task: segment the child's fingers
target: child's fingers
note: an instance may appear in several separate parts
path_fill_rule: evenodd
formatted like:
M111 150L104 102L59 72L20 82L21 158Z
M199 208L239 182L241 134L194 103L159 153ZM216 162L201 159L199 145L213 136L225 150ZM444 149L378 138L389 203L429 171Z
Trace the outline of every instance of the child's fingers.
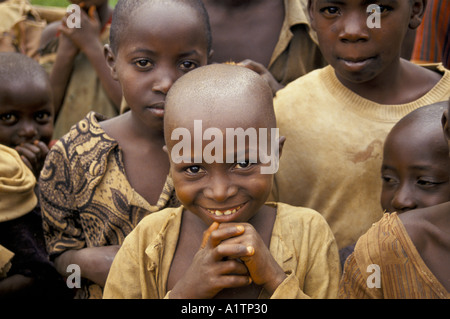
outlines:
M33 168L30 162L25 156L22 155L20 156L25 165L33 172Z
M201 247L201 249L205 248L208 241L211 235L211 233L219 227L219 223L217 222L213 222L208 229L204 232Z
M225 240L242 235L245 231L245 227L243 225L237 224L221 224L219 228L211 234L211 242L213 247L215 247Z
M18 153L23 156L27 158L30 162L30 163L35 164L37 163L37 155L39 152L39 148L33 145L29 144L23 144L25 145L18 146L15 148Z
M37 140L36 140L32 143L39 148L40 152L42 155L46 155L49 151L49 147L44 142Z
M240 244L221 244L216 247L216 253L217 255L215 259L220 260L224 258L233 259L241 259L248 258L254 255L255 254L255 250L253 246L246 245Z

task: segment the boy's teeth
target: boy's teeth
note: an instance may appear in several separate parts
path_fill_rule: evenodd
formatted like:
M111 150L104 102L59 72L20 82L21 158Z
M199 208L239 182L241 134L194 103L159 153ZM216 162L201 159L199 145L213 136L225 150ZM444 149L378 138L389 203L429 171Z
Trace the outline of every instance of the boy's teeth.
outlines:
M216 210L212 210L208 209L209 212L214 215L219 216L226 215L230 215L234 213L236 213L236 211L240 209L240 206L231 210L229 209L223 212L224 211Z

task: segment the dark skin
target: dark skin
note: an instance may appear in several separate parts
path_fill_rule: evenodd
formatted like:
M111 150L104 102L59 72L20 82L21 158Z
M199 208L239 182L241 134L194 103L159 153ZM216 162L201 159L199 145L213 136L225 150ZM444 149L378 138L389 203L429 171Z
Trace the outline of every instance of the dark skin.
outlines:
M189 71L207 63L208 57L206 37L200 36L205 34L201 20L192 8L179 4L169 5L156 3L149 6L141 6L133 16L133 22L127 27L127 33L122 35L117 52L113 52L109 46L105 47L104 53L113 79L120 83L123 94L131 111L100 123L108 135L117 141L122 152L127 178L134 190L138 193L149 203L154 205L158 200L169 170L167 155L163 150L164 141L163 128L164 107L166 94L176 79ZM79 264L83 276L104 287L112 261L120 246L114 245L67 251L55 260L56 267L64 273L68 264ZM168 24L167 21L177 20L178 24Z
M54 93L56 117L63 103L67 86L69 82L73 67L75 58L79 52L83 52L88 58L95 70L107 95L119 111L122 96L120 85L112 79L108 67L104 62L103 47L99 37L101 30L109 20L113 11L106 0L92 0L84 1L72 0L71 3L79 5L82 8L81 13L81 28L69 28L67 25L67 20L72 13L67 13L65 17L60 21L50 24L44 31L41 40L41 47L44 46L59 33L59 42L56 59L50 77Z
M34 77L35 78L23 79L20 84L16 81L6 82L0 89L0 143L9 147L13 148L18 152L25 164L29 167L36 177L38 177L42 168L49 149L49 145L53 132L53 121L54 115L50 83L46 79Z
M232 61L238 63L238 62L261 75L269 83L274 93L284 86L277 82L267 69L275 47L279 37L284 18L284 5L283 0L247 0L243 1L229 0L222 0L218 1L210 0L206 0L204 3L210 18L213 40L213 48L214 54L211 61L220 63Z
M282 0L246 0L242 1L228 0L215 1L207 0L204 2L209 14L212 31L214 56L212 57L212 61L221 63L231 61L238 62L249 59L268 67L271 57L279 36L284 17L284 5Z
M420 24L426 5L426 0L403 1L395 0L381 4L381 28L368 28L367 23L368 15L366 11L368 2L361 0L328 1L322 0L309 0L309 10L312 26L317 33L321 50L327 62L333 66L339 80L348 88L362 97L381 104L401 104L413 101L421 97L437 84L440 79L441 75L413 64L401 58L402 45L408 30L417 28Z
M448 292L450 291L450 224L449 211L450 213L450 203L446 202L438 205L412 211L399 216L416 248L426 265Z
M403 121L397 124L389 134L385 142L382 169L383 186L381 196L381 207L388 212L394 212L403 213L414 209L432 206L450 201L450 162L447 144L440 125L423 127L420 122L418 120L409 122Z
M286 277L284 272L269 251L270 240L277 210L264 204L270 193L273 180L273 174L261 174L261 167L267 164L246 162L236 163L226 163L226 146L223 150L224 163L175 163L170 153L177 141L167 139L167 150L171 159L171 172L177 196L184 207L179 239L168 277L167 290L171 290L170 298L257 298L263 288L271 295ZM244 90L247 94L234 94L235 88L230 88L226 99L219 100L220 107L212 112L207 112L211 105L209 98L201 99L196 96L191 99L185 96L176 102L178 108L191 105L189 113L172 112L166 128L169 136L176 127L188 128L193 136L193 119L202 119L203 126L217 128L224 132L230 127L255 128L270 127L269 117L264 115L264 108L272 105L270 91L267 86L265 94ZM205 231L215 222L220 224L205 241L205 246L201 248ZM235 114L243 104L249 112L241 112L237 120ZM285 140L282 136L278 141L280 151ZM208 143L203 141L203 149ZM234 152L236 158L237 148Z
M450 202L447 202L436 205L409 211L405 214L400 214L399 217L416 248L426 265L447 291L450 292L450 220L449 216L450 208ZM450 100L448 106L448 110L444 111L442 119L442 124L445 137L450 148L450 126L449 122Z

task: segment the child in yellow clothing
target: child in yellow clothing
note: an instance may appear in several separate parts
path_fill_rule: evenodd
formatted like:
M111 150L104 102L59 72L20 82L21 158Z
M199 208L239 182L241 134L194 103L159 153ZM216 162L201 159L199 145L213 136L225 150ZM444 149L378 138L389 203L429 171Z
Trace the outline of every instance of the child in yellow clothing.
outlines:
M439 65L428 68L422 67L400 58L401 48L406 32L417 27L420 23L425 5L424 0L398 1L380 6L380 28L369 28L368 23L367 2L363 0L346 0L335 2L311 0L309 9L312 25L317 34L321 51L330 65L310 73L292 82L278 92L274 102L280 133L287 138L287 146L280 163L280 168L275 178L274 199L291 204L313 208L324 216L332 229L340 249L354 243L372 224L381 218L382 210L379 202L381 186L379 171L381 163L383 142L393 125L404 116L419 107L448 99L450 95L450 72Z
M114 260L105 287L104 298L336 298L336 285L340 274L336 244L331 231L322 216L313 210L279 203L266 203L272 186L273 172L265 172L269 165L261 143L269 142L273 161L281 151L285 139L277 136L271 89L263 79L254 72L240 66L213 64L193 71L180 78L169 91L164 122L166 144L171 166L170 170L177 196L183 206L175 209L167 209L146 217L126 239ZM235 135L228 130L241 128L246 131L257 130L258 143L246 145L225 145L227 140ZM208 133L215 135L213 151L206 141ZM191 144L200 153L201 159L190 151ZM205 130L197 130L199 121ZM260 155L255 158L251 155L254 150ZM183 132L183 141L180 141L179 131ZM179 142L188 148L180 148Z

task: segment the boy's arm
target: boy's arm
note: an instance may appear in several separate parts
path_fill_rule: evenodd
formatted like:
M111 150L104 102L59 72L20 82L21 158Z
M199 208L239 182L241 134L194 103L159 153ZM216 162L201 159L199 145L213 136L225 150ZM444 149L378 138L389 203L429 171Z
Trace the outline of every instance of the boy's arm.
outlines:
M83 10L81 10L81 28L68 28L65 23L65 19L61 27L61 32L72 41L77 48L86 55L92 66L95 70L98 77L107 95L118 111L120 111L120 106L122 98L121 87L118 81L114 80L111 75L104 56L103 44L101 42L99 37L101 25L96 10L89 10L89 15Z
M65 97L66 90L72 73L75 58L79 51L73 43L65 35L61 34L59 38L59 43L56 55L56 58L51 71L50 76L50 82L52 86L53 90L53 95L55 111L55 119L57 118Z
M49 73L50 81L53 92L53 102L55 110L55 119L56 119L64 100L66 89L70 79L73 67L75 57L79 53L79 49L65 36L60 31L63 21L55 21L47 26L43 31L40 41L40 63L49 64L46 68L50 70ZM56 53L54 58L51 57L54 51L53 47L57 45Z
M63 276L67 276L67 267L72 264L78 265L80 268L82 278L86 278L104 288L106 281L112 263L116 254L120 247L119 245L113 245L111 246L93 247L76 250L67 250L55 259L55 266L58 272Z

